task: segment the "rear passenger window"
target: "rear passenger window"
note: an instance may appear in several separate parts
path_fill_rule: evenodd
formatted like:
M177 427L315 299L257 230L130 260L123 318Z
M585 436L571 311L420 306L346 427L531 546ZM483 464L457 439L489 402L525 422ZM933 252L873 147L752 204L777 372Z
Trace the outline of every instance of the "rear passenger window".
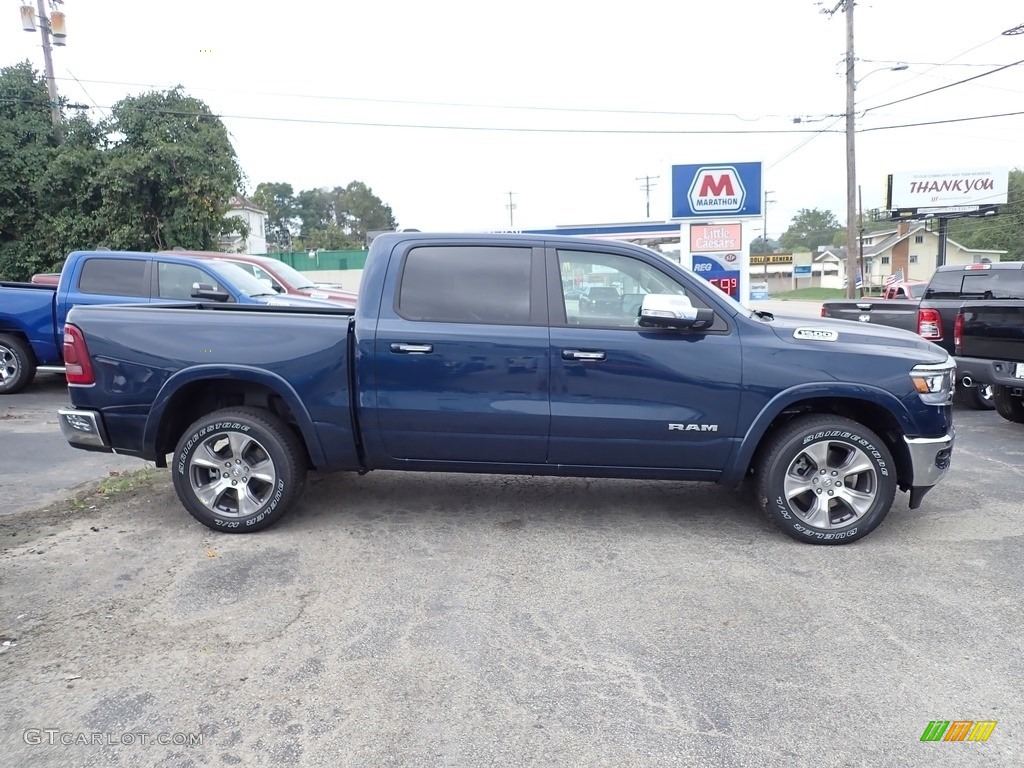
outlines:
M99 295L139 297L149 298L150 293L146 278L147 261L143 259L121 259L87 258L84 262L78 288L82 293Z
M405 260L399 292L398 313L409 320L497 324L529 324L531 315L530 286L532 253L530 248L462 246L425 246L411 249Z

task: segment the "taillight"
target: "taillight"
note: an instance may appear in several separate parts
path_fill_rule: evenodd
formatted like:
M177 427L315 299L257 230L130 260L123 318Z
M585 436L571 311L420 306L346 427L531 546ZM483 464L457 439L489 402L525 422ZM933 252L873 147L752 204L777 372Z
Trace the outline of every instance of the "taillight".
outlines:
M918 331L919 335L928 340L941 340L943 337L943 331L941 318L939 312L934 309L919 309L918 314Z
M90 385L94 384L95 380L90 358L82 332L74 325L66 324L64 328L63 343L63 356L68 384Z
M824 305L823 305L820 311L820 316L822 317L826 317L826 311Z
M958 313L955 321L953 333L954 346L957 354L961 354L962 342L962 337L964 322L964 316L962 313Z

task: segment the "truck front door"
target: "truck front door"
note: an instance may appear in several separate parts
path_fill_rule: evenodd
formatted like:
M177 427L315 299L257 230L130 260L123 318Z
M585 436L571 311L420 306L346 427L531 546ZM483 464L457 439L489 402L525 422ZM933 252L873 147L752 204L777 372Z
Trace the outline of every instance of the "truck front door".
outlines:
M635 255L561 246L548 252L551 315L552 423L548 463L564 465L672 469L706 474L725 466L736 432L742 366L740 344L734 324L718 312L711 328L699 332L639 328L636 317L645 293L688 294L694 306L707 307L711 305L657 265L655 256L648 262ZM617 312L594 311L574 298L576 282L615 288L620 298Z
M464 243L449 245L420 243L390 256L401 268L389 270L383 296L396 297L380 307L374 350L376 412L384 452L390 459L452 462L544 464L546 454L550 415L548 397L548 337L543 248Z

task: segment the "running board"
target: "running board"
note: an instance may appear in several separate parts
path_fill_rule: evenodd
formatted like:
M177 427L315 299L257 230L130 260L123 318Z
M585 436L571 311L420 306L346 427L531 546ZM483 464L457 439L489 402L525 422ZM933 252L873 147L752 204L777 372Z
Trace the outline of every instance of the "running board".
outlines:
M65 374L66 370L64 366L57 366L48 365L44 366L37 366L37 372L46 373Z

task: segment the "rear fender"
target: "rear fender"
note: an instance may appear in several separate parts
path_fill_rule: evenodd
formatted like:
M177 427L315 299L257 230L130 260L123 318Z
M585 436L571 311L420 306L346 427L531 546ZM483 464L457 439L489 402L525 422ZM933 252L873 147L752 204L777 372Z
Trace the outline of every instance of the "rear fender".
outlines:
M324 453L312 420L304 404L289 382L277 374L265 370L239 366L218 364L205 366L197 366L182 370L171 376L160 390L150 410L144 433L143 446L147 455L156 455L159 430L167 415L167 410L174 397L184 386L202 381L227 380L261 385L279 395L286 404L295 418L314 466L322 466L325 462Z

